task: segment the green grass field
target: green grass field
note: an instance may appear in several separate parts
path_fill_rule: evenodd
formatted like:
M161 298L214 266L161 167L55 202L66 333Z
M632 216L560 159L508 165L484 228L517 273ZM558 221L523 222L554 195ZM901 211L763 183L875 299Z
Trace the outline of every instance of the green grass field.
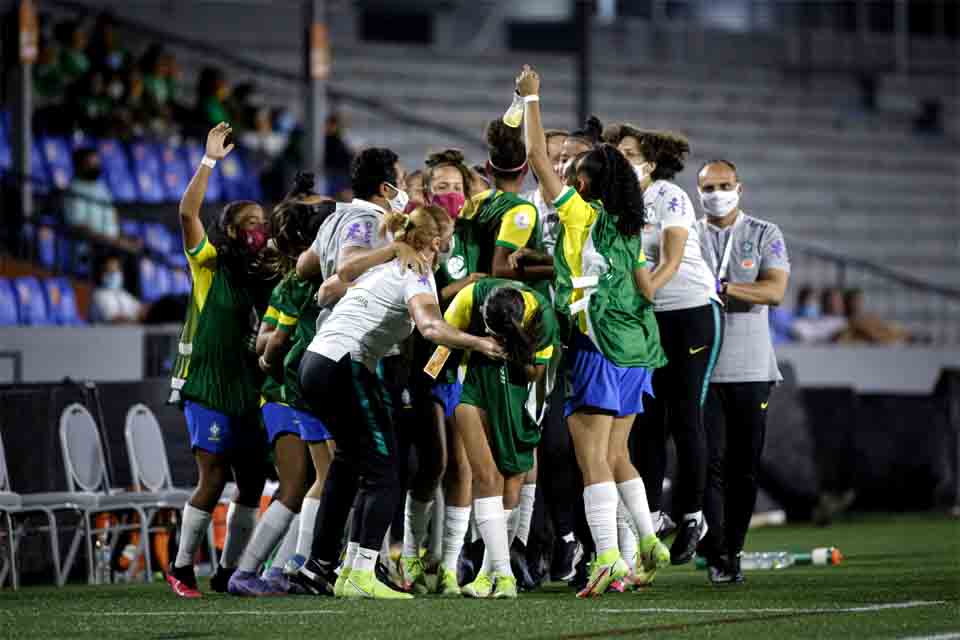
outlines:
M847 557L839 567L793 567L785 570L748 572L746 585L722 588L709 586L704 573L689 566L663 571L652 588L637 593L611 594L592 601L580 601L558 584L514 602L453 600L424 597L412 602L340 601L328 598L293 597L264 600L248 600L214 594L197 601L181 601L171 595L164 584L92 587L74 586L62 589L34 587L0 593L0 638L134 637L139 638L273 638L277 637L388 638L594 638L650 636L732 638L900 638L913 637L960 638L960 521L937 515L881 516L856 516L830 528L786 527L751 532L747 546L754 550L806 550L818 546L838 546Z

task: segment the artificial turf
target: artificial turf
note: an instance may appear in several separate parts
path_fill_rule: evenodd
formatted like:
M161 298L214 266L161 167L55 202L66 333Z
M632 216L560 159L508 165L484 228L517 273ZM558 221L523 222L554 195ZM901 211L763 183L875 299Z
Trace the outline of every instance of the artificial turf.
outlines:
M388 638L614 638L650 636L732 638L895 638L918 637L960 638L960 521L939 515L857 515L829 528L794 526L751 531L747 549L801 551L820 546L839 546L847 559L838 567L805 567L747 572L747 584L723 588L707 585L705 574L689 565L662 571L653 587L636 593L614 594L583 602L559 584L511 601L484 601L422 597L411 602L343 601L330 598L294 597L253 600L210 593L197 602L177 599L160 582L149 585L70 586L62 589L38 587L0 593L0 638L130 637L135 638Z

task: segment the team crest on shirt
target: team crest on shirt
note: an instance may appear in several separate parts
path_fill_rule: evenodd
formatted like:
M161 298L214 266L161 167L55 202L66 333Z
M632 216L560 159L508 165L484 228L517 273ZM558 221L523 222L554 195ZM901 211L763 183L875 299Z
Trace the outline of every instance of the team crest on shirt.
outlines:
M753 252L754 245L750 240L746 240L741 244L741 249L742 253L748 254Z
M524 230L530 228L531 224L531 219L530 215L526 212L518 212L515 216L514 221L517 228Z
M221 427L215 422L209 427L209 440L212 442L218 442L220 439Z
M449 274L453 279L460 279L467 276L464 257L458 255L450 257L446 263L446 267Z

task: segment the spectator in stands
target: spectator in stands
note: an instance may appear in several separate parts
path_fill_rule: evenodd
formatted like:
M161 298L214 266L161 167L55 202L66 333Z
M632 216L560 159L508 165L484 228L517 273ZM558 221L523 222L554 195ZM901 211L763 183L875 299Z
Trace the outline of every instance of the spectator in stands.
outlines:
M421 170L416 170L407 175L405 187L410 199L408 207L416 208L422 206L425 202L424 179L424 172Z
M837 342L848 343L863 343L887 345L902 344L910 341L910 334L906 329L896 324L885 321L878 316L867 312L864 307L864 301L863 292L858 289L850 289L843 293L843 308L848 324L847 328L837 336Z
M810 344L820 344L832 342L847 328L847 319L844 314L842 292L835 288L829 288L822 291L819 312L812 304L812 300L804 301L804 316L796 318L792 326L791 333L798 342ZM798 309L800 301L798 297Z
M283 136L274 131L270 108L266 106L256 107L253 117L252 128L246 130L240 134L240 140L247 154L246 157L252 168L258 175L267 171L277 157L283 152L286 141Z
M55 42L47 41L42 41L39 46L38 57L33 69L33 81L34 91L39 99L61 98L67 86L67 79L61 67L59 59L60 51Z
M59 67L64 75L65 80L68 84L79 79L90 71L91 66L90 61L86 53L88 39L86 33L76 21L67 21L58 25L55 30L56 38L60 45Z
M120 72L128 66L129 53L121 47L118 41L114 17L108 12L102 12L97 18L91 36L89 46L87 50L89 59L94 68L115 72Z
M207 128L215 126L221 122L229 122L230 115L227 109L226 102L230 95L230 88L222 71L218 68L208 67L202 70L197 82L195 103L199 118L202 122L202 127Z
M103 260L97 275L98 286L93 293L90 311L90 319L92 323L111 324L127 324L140 322L144 314L144 308L140 301L125 289L123 265L119 257L112 255Z
M105 75L100 71L90 71L79 81L72 85L68 99L68 108L72 111L69 116L75 118L76 124L82 129L94 135L100 135L107 132L107 119L112 114L114 105L108 94Z
M176 102L178 89L178 79L179 73L175 58L163 49L162 45L154 43L146 51L140 62L140 69L143 74L145 93L156 109L172 110Z
M100 179L102 171L101 161L96 150L89 148L76 150L73 157L74 179L65 200L65 220L68 225L84 230L89 234L109 241L119 236L119 230L116 210L113 204L112 196L104 183Z
M335 112L328 115L325 123L324 168L327 181L327 191L342 200L342 192L349 189L350 183L350 169L354 154L352 150L345 141L343 136L344 130L342 117Z

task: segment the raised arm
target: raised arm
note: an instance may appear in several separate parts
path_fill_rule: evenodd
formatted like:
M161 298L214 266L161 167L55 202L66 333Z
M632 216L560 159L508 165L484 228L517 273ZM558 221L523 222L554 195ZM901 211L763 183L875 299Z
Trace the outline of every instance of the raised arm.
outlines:
M408 303L408 308L417 328L426 339L434 343L457 349L476 351L490 358L504 359L505 353L497 341L489 337L479 337L463 332L444 321L434 296L423 294L411 297Z
M549 158L546 140L542 125L539 98L540 80L538 74L525 64L516 82L517 92L524 97L525 105L525 125L526 145L529 163L539 181L542 195L549 202L553 202L560 194L564 187L563 180L555 171Z
M205 231L200 217L200 213L212 168L212 164L226 157L234 148L233 144L226 145L226 139L233 131L228 124L221 122L209 132L207 140L204 159L189 183L180 202L179 211L185 249L194 250L203 240Z

